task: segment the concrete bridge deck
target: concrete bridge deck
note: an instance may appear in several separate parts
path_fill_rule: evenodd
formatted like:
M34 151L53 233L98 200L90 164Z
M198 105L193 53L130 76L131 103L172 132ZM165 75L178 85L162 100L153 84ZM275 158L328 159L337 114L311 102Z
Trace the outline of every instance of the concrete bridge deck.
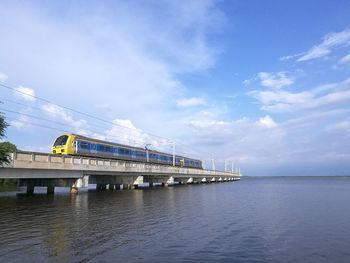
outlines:
M28 152L21 151L11 154L11 163L0 169L0 178L15 179L19 179L19 186L27 186L27 192L30 193L34 191L34 186L48 186L48 192L53 192L55 186L70 186L72 190L76 190L81 187L86 187L90 184L97 184L97 189L120 189L164 185L182 184L191 183L201 183L231 181L240 180L240 174L236 173L189 168L177 167L156 164L127 161L111 159L104 159L88 157L56 155L51 155L46 153Z

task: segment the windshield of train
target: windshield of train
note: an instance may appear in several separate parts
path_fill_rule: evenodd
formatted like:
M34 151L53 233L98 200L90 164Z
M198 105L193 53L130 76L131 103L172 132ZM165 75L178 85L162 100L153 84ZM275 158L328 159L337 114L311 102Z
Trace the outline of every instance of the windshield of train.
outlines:
M55 146L65 145L67 141L68 137L67 135L63 135L63 136L58 137L55 142L54 145Z

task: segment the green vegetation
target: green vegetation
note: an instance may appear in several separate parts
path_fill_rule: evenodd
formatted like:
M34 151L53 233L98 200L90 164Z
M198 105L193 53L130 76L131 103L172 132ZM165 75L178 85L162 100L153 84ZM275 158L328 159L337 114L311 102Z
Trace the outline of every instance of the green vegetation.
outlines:
M0 167L10 162L10 158L9 153L13 152L17 150L17 147L13 144L9 142L3 142L1 143L0 144ZM5 120L3 115L0 112L0 139L1 139L6 136L5 135L5 130L8 126L8 125ZM6 185L10 186L15 184L17 180L9 179L0 179L0 185Z
M1 143L0 144L0 163L1 167L2 165L10 162L10 158L9 153L15 152L17 149L16 145L13 144L9 142L3 142Z
M0 143L0 166L2 166L10 162L10 158L9 153L12 152L16 151L16 147L15 145L8 142L4 142ZM5 137L5 130L8 126L8 125L5 120L3 115L0 112L0 139L4 139L2 138Z

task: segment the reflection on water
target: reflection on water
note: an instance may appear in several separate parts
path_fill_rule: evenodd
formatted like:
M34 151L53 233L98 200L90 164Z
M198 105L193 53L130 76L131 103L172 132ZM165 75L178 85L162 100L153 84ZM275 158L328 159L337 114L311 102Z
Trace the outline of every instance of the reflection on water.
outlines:
M209 262L255 261L260 262L349 262L350 254L348 245L350 240L350 210L348 204L350 193L350 179L341 179L273 178L269 179L247 179L232 183L183 186L141 190L97 192L92 191L74 195L61 194L55 195L14 196L0 195L0 262L124 262L182 262L186 261Z

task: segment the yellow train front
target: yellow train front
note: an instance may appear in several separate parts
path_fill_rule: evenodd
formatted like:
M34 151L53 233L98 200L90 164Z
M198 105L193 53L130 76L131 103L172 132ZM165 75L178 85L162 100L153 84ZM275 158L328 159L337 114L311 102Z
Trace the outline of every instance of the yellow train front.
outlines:
M108 142L73 134L66 134L58 137L55 141L51 149L51 154L88 156L92 157L109 158L134 161L156 163L160 164L173 165L173 156L170 154L149 150L137 147L133 147L125 145ZM197 168L202 169L202 161L180 156L175 156L175 166Z

